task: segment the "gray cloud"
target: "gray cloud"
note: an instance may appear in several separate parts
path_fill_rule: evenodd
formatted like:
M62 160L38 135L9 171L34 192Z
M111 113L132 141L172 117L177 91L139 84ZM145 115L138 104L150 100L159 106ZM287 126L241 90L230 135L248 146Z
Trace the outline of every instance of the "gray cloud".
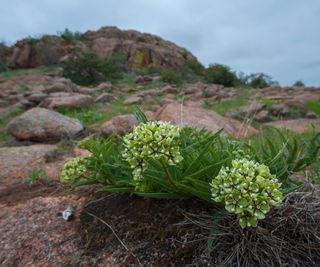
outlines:
M250 0L198 0L164 0L160 1L140 0L54 0L2 0L0 22L0 38L10 43L29 35L33 36L45 33L55 33L66 28L76 31L85 31L107 25L117 26L123 29L133 29L158 35L188 49L205 65L217 62L227 64L237 71L249 72L265 72L272 76L282 84L290 84L299 79L310 85L320 85L320 57L319 53L320 41L320 2L316 0L268 0L264 1Z

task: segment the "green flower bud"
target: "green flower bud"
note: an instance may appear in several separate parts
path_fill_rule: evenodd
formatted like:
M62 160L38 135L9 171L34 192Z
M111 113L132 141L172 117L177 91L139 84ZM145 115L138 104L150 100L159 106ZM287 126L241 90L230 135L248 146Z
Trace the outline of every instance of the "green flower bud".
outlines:
M87 172L87 168L86 166L87 162L87 158L83 157L77 157L73 159L64 164L64 166L60 174L60 181L63 183L67 183L72 182L79 179Z
M133 132L124 136L123 141L125 147L122 153L122 157L128 162L133 170L133 179L137 182L142 179L142 174L146 167L149 160L159 160L169 165L175 165L184 159L180 154L180 128L174 126L167 122L159 121L155 121L153 122L141 123L134 128Z
M222 167L217 177L214 178L210 184L211 188L212 199L217 202L224 202L226 210L237 215L241 227L243 228L252 226L253 227L257 226L258 221L265 218L265 214L269 211L271 206L278 206L282 201L283 197L280 186L281 186L275 176L270 174L270 170L266 165L250 160L246 156L240 159L236 159L231 162L232 167L230 169L226 167Z

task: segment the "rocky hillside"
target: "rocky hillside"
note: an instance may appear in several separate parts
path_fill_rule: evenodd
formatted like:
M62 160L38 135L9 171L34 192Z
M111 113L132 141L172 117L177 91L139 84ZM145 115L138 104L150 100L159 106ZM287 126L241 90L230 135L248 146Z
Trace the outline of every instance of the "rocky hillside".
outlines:
M62 34L61 36L45 35L40 38L27 38L20 41L8 48L2 54L3 60L7 66L12 69L21 68L32 68L40 66L57 64L70 57L90 52L94 53L101 57L110 56L116 53L124 54L127 60L128 66L132 68L140 68L152 65L157 66L173 68L178 68L186 64L187 61L195 61L196 59L191 53L171 42L164 40L157 36L132 30L121 30L115 27L104 27L96 31L90 31L74 36L70 32L68 36Z

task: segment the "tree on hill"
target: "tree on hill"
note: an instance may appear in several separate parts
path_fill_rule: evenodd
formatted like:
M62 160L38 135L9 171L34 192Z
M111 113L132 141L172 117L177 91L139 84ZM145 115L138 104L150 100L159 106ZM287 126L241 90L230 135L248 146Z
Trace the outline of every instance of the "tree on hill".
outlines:
M239 82L239 81L235 72L231 71L230 67L220 64L210 64L208 68L204 71L204 76L205 80L209 83L219 84L223 85L227 87L231 87L236 86Z
M293 87L303 87L306 85L300 80L296 81L293 85Z
M279 86L279 83L276 81L272 79L272 77L266 74L262 73L253 73L251 74L246 76L243 80L244 81L246 85L248 85L253 88L263 88L273 86Z

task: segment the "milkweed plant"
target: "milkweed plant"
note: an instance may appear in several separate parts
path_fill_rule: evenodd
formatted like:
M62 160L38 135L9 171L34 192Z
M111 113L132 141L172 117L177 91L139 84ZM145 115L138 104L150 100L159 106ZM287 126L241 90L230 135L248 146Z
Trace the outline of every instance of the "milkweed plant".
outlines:
M134 129L132 133L125 135L123 139L124 147L122 154L123 158L128 162L133 170L133 178L138 186L143 179L142 173L147 166L149 160L157 160L161 162L161 164L168 165L176 165L183 159L180 153L180 128L174 126L167 122L159 121L141 123Z
M79 146L90 151L91 155L87 157L78 157L66 163L61 173L61 182L68 183L74 188L92 184L100 184L98 192L125 192L151 198L170 199L178 199L196 197L223 208L229 213L235 215L241 228L256 227L273 207L281 205L285 194L298 189L301 185L291 178L293 173L302 171L319 160L320 134L314 131L311 136L295 135L288 136L277 130L271 131L270 135L263 135L261 140L240 140L233 138L222 137L221 132L213 133L188 127L181 128L164 121L155 121L149 122L143 112L137 108L136 113L138 124L131 133L121 137L115 135L105 139L98 138L90 139L80 142Z

